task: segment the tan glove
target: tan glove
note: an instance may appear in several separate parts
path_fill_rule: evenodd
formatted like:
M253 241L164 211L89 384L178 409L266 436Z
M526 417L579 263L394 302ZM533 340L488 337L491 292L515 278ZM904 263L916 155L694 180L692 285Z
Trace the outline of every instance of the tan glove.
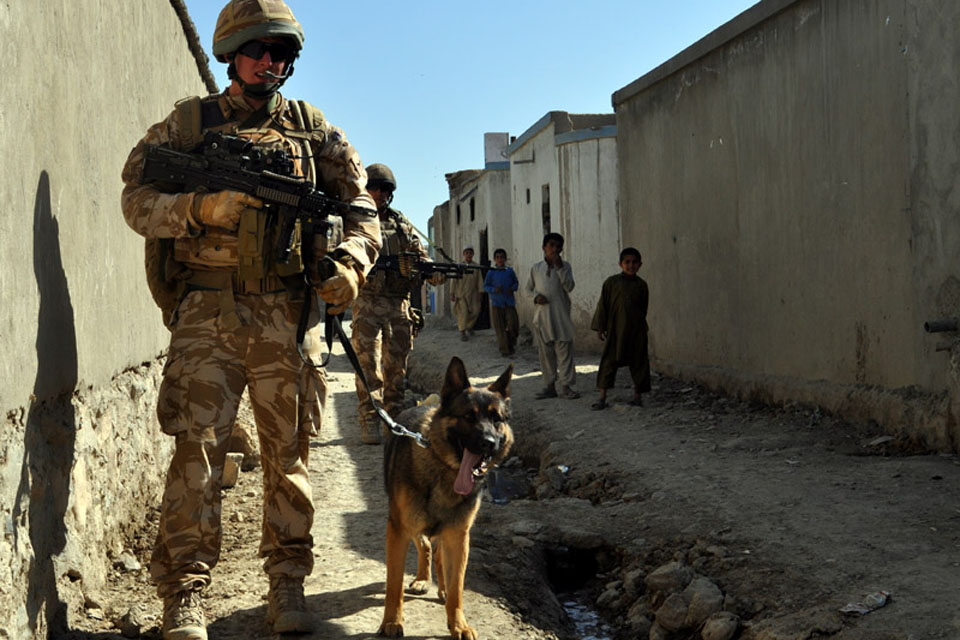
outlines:
M436 272L430 277L429 281L431 285L438 286L444 284L446 281L446 277L444 273Z
M358 295L360 284L360 275L352 268L338 261L334 260L335 273L320 283L316 288L318 295L329 305L327 312L333 315L337 315L343 312Z
M221 191L212 193L198 194L194 197L193 214L195 221L207 226L213 226L231 230L236 229L243 211L247 209L259 209L263 207L263 202L254 196L234 191Z

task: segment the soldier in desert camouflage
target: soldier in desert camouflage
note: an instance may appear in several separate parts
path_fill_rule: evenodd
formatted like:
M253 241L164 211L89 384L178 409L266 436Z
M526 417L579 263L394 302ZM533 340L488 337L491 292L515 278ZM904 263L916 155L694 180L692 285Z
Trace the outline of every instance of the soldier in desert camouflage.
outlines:
M390 270L378 270L371 274L353 305L352 340L369 387L369 393L358 376L356 384L358 399L358 419L361 429L361 441L367 444L378 444L381 440L381 428L370 395L393 417L402 408L403 386L413 338L422 321L418 310L411 306L411 287L419 285L419 278L410 279L403 274ZM368 179L367 188L377 205L381 231L382 255L396 255L403 251L416 253L427 262L429 258L409 220L390 206L397 183L392 170L384 164L372 164L367 167ZM430 282L436 286L444 281L444 275L433 274Z
M343 218L342 234L314 239L315 257L332 256L336 273L316 286L316 293L337 311L353 302L381 245L379 226L358 155L339 130L325 121L321 112L304 102L284 99L277 91L291 71L304 40L302 28L283 0L232 0L220 13L213 41L214 57L229 65L230 85L222 94L182 100L165 120L152 126L132 151L123 170L122 210L129 226L147 239L171 238L181 293L171 324L172 336L157 405L161 429L176 438L175 452L169 468L150 572L164 602L162 632L166 640L205 640L207 635L199 592L208 585L221 550L220 485L228 443L242 393L248 388L262 448L264 513L260 551L269 580L268 617L276 633L308 632L313 624L304 600L303 579L314 567L311 530L314 510L306 464L303 432L318 429L325 393L322 371L306 365L296 350L297 323L305 304L313 308L303 346L309 354L318 343L315 298L306 288L302 264L274 265L269 251L257 253L256 246L271 247L273 228L262 223L267 212L259 199L237 192L177 192L176 188L140 184L144 144L159 144L183 151L194 151L206 130L216 130L244 137L267 149L281 148L297 159L296 174L308 178L328 195L371 210L370 215L351 214Z

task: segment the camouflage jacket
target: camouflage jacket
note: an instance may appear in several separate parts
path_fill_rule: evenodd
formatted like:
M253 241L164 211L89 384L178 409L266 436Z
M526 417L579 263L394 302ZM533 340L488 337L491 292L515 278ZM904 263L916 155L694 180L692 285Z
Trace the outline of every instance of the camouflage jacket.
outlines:
M165 145L178 150L191 150L186 125L176 109L167 118L151 127L130 153L123 170L122 210L127 224L135 231L146 238L175 238L175 259L191 268L206 270L230 270L238 267L237 232L213 227L195 228L187 221L196 193L168 193L140 182L145 144ZM282 148L298 159L304 155L302 145L305 140L312 150L318 187L329 196L375 210L375 204L365 189L366 175L356 151L346 139L341 130L327 123L320 111L312 108L310 127L298 126L291 103L277 94L271 104L269 119L255 127L241 129L240 125L251 116L253 110L243 97L224 93L203 98L204 105L215 100L223 116L224 123L208 128L247 138L266 148ZM380 244L379 224L376 217L350 216L344 218L342 237L317 237L316 255L320 257L329 252L354 264L362 279L376 259ZM307 168L298 160L295 169L296 175L307 176Z
M420 254L423 260L429 260L429 256L410 222L401 212L389 207L380 212L381 248L380 253L384 255L395 255L402 252L415 252ZM360 292L360 296L371 297L407 298L411 293L411 287L419 284L419 279L411 281L395 271L379 270L370 276Z

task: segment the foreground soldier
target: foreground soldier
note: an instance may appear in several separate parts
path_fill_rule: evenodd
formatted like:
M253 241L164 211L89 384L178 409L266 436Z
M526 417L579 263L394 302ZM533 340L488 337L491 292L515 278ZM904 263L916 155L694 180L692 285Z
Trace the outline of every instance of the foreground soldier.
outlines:
M343 308L354 299L379 248L379 230L371 199L364 189L366 176L353 146L309 104L283 99L277 91L291 71L304 39L301 27L282 0L233 0L222 10L215 30L213 52L219 61L229 63L230 86L223 94L181 101L168 118L152 127L131 153L124 168L122 205L127 224L148 238L173 238L174 256L182 292L171 322L172 336L158 403L158 416L164 432L176 436L176 449L168 471L159 530L149 570L164 602L162 632L166 640L202 640L207 638L200 596L220 555L220 485L228 441L243 390L248 387L262 449L264 517L260 551L269 580L268 615L275 632L307 632L313 626L304 601L303 578L313 570L311 530L314 510L301 431L318 427L325 393L322 373L305 365L296 351L297 321L303 306L314 299L305 289L302 264L273 265L271 228L260 200L238 192L184 193L139 183L145 143L158 144L185 151L196 150L204 130L213 129L241 136L269 149L283 148L298 160L295 172L316 182L327 195L371 209L371 215L351 214L343 219L343 238L315 238L315 257L333 256L336 273L318 286L317 293L329 304ZM316 340L316 319L311 316L304 345ZM265 254L249 247L269 247Z
M411 307L411 284L418 285L419 279L411 280L396 271L385 269L371 274L353 305L352 342L367 380L369 392L357 376L358 414L362 443L377 444L381 442L381 428L370 395L393 417L402 407L403 387L412 340L422 321L418 310ZM367 190L376 203L379 216L383 255L396 255L402 252L418 252L424 261L429 261L429 257L408 219L390 206L397 183L391 168L381 164L372 164L367 167ZM429 281L438 286L446 278L437 272Z

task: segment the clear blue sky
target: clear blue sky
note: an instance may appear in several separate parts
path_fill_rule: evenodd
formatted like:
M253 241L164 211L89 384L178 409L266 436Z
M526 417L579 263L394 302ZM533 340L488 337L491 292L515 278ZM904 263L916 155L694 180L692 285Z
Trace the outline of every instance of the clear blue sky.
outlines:
M576 113L612 113L611 95L755 4L755 0L604 0L593 3L569 0L489 0L469 3L444 0L333 2L326 0L286 0L305 29L306 43L294 75L281 90L286 97L303 98L323 110L329 121L343 129L366 163L383 162L393 168L399 182L394 204L425 232L434 207L447 200L446 172L483 167L483 133L504 131L518 137L551 109ZM186 0L221 90L227 85L226 67L212 59L211 42L217 16L224 3L214 0Z

